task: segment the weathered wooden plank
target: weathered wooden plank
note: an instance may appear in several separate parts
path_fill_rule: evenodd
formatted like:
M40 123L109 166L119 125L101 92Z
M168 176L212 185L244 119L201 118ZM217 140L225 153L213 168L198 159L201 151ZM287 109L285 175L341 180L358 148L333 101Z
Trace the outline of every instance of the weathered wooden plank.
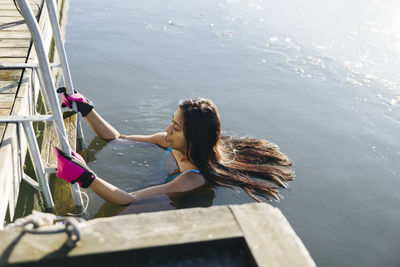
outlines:
M0 70L0 80L7 81L15 81L19 80L22 72L21 70Z
M0 111L6 115L10 115L11 113L13 102L2 102L0 99ZM0 146L2 140L0 138Z
M8 8L12 10L16 10L16 8L13 1L6 1L0 0L0 7L6 7L8 10ZM33 9L39 9L40 6L36 5L39 4L40 4L41 1L35 1L29 0L30 6Z
M15 6L12 4L1 4L0 2L0 10L5 11L15 11L17 10ZM31 5L32 10L35 15L37 15L39 11L39 7L35 6L33 6Z
M18 81L0 81L0 98L2 94L15 94L17 90L19 83Z
M22 20L10 23L5 23L0 25L0 30L7 31L27 31L29 30L27 26Z
M15 15L17 16L0 17L0 26L4 25L2 24L19 23L17 22L25 23L24 20L24 18L20 15Z
M0 96L0 101L8 102L9 101L14 101L14 100L16 96L15 94L0 94L1 98Z
M313 260L304 246L302 242L279 209L266 204L261 204L255 203L248 205L235 205L229 206L233 213L243 232L245 239L252 254L258 266L271 266L282 267L291 266L314 267L316 266Z
M28 1L30 4L35 3L41 3L42 0L30 0ZM11 3L12 5L13 1L14 0L0 0L0 3Z
M13 31L30 31L25 23L19 23L17 24L6 24L0 25L0 30L4 31L2 32Z
M16 8L14 4L13 3L13 2L9 3L0 3L0 9L3 10L16 10Z
M11 110L10 115L14 116L23 115L27 115L28 113L23 114L19 114L18 110L17 110L13 107L17 105L18 106L22 105L21 104L22 101L23 103L23 99L19 98L18 98L14 95L15 97L12 109Z
M40 4L42 1L43 0L29 0L26 2L30 3L31 6L34 5ZM0 4L13 4L13 0L0 0Z
M30 39L0 39L0 48L29 48L30 46Z
M16 10L0 10L0 17L15 17L20 16L22 17L19 12L15 9Z
M0 108L0 116L6 116L10 115L11 109L6 109ZM2 135L0 135L0 140L2 140ZM0 125L3 125L1 122Z
M30 96L30 82L31 70L27 69L24 73L16 96L12 110L11 115L22 115L29 114L29 112L32 107L32 100ZM19 165L17 160L19 159L18 155L13 155L16 162L13 166L14 170L13 181L12 185L10 189L9 200L9 216L11 220L14 218L14 213L17 203L21 179L21 177L18 172ZM22 161L24 162L26 154L25 151L26 151L27 143L24 133L23 134L20 145L22 152ZM10 127L9 131L13 136L15 142L15 147L18 147L16 135L16 129ZM8 129L4 136L5 139ZM14 132L10 131L14 130Z
M1 38L6 39L30 39L31 37L31 33L28 31L20 31L2 30L0 28L0 34Z
M14 228L0 233L0 255L9 252L6 257L0 257L0 264L24 263L41 260L36 264L46 264L45 260L51 260L53 265L76 256L93 256L103 254L109 255L114 252L138 250L143 253L145 248L156 248L161 251L168 246L173 246L206 242L218 241L227 245L234 240L245 240L250 249L251 255L245 255L254 258L258 266L291 266L312 267L316 266L306 249L281 212L276 208L264 203L253 203L233 206L215 206L207 208L196 208L119 216L91 220L80 226L81 241L77 246L69 248L67 253L58 253L67 240L67 235L22 235L22 229ZM9 249L17 239L19 244Z
M16 9L14 5L4 4L0 4L0 9L4 11L16 11ZM32 10L33 11L35 15L37 15L39 11L39 8L36 6L31 6Z
M1 94L0 97L0 109L11 109L14 103L15 97L15 95L13 94Z
M2 142L0 146L0 153L1 157L0 164L0 178L1 176L0 183L0 218L4 219L7 209L9 196L10 192L12 178L11 180L9 175L13 175L10 169L12 165L12 145L11 140L9 140L2 138Z
M215 206L208 208L196 208L181 210L176 210L153 213L138 214L96 219L86 222L84 226L80 227L80 231L82 238L78 246L72 248L66 253L69 257L144 248L191 243L205 241L219 240L229 238L241 238L243 234L227 206ZM65 243L67 235L24 235L10 253L5 257L0 257L0 264L8 264L29 261L34 261L46 258L52 258L65 259L65 253L55 253ZM20 229L12 229L8 231L0 232L0 256L4 253L16 239L15 232L19 233Z
M26 61L26 57L17 57L11 58L13 57L9 57L3 58L5 57L0 57L0 62L3 63L11 64L14 63L25 63Z
M19 88L16 95L15 96L15 100L11 115L28 115L30 110L30 106L32 105L30 84L31 82L30 78L31 74L31 69L26 69L19 85Z
M207 241L228 238L241 237L242 233L232 214L226 206L216 206L205 209L203 208L197 208L182 210L175 210L163 212L140 214L127 217L123 216L92 221L91 227L84 228L86 239L85 241L88 246L81 246L81 250L71 251L71 255L78 255L95 252L98 248L89 245L93 242L101 246L105 246L112 251L121 249L142 248L167 245L172 244L181 244L193 242ZM111 224L121 225L130 224L124 229L120 229L118 235L121 239L113 237L98 236L100 229ZM133 241L131 236L136 236Z
M0 58L11 57L26 57L29 49L28 47L14 48L4 47L0 47Z
M3 138L3 135L5 130L6 124L2 123L0 123L0 140L4 139ZM0 109L0 116L5 116L9 115L9 111L8 109ZM7 110L8 110L8 114L7 115Z
M15 206L14 195L18 195L20 182L21 182L21 177L19 173L19 166L20 166L18 158L18 142L16 137L17 135L17 128L16 124L10 123L12 124L8 124L3 136L2 145L5 143L8 143L10 148L11 148L8 155L11 159L11 163L8 167L6 176L8 180L9 185L6 185L6 188L8 188L8 207L11 203L10 200L12 200L12 206L16 207ZM9 214L12 219L14 215L15 208L13 209L9 209ZM8 173L8 178L7 176Z
M18 195L21 176L20 176L19 172L18 149L16 130L17 128L15 124L7 124L4 131L1 134L0 153L0 157L5 160L0 162L0 175L1 179L0 184L0 218L4 218L4 215L7 210L7 208L10 204L10 197L13 201L12 202L13 207L15 204L15 194ZM11 108L15 103L14 101L16 96L15 94L0 94L0 108L2 108L2 103L11 104L8 114L12 113ZM9 209L10 218L13 218L15 209L11 210ZM22 145L26 147L26 143L25 139Z

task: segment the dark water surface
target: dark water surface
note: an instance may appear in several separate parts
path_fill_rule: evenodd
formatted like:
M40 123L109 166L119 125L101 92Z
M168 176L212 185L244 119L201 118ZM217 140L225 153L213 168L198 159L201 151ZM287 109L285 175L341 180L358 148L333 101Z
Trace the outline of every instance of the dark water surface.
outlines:
M180 99L199 96L212 99L219 107L224 133L231 135L248 135L266 139L277 144L295 162L296 180L290 183L290 189L283 192L285 199L273 204L281 209L319 266L400 266L400 196L398 192L400 187L400 92L398 71L400 66L400 4L396 1L300 1L289 0L277 1L128 1L70 0L66 44L75 86L95 102L97 111L119 131L126 134L148 134L165 130ZM90 166L103 178L126 190L133 190L164 182L157 169L164 151L156 147L133 144L106 144L96 138L89 126L85 124L86 141L91 143L87 156ZM237 204L253 201L243 192L217 187L214 193L205 197L205 205ZM89 216L109 216L135 209L124 211L106 203L90 192ZM159 209L175 208L174 203L161 199Z

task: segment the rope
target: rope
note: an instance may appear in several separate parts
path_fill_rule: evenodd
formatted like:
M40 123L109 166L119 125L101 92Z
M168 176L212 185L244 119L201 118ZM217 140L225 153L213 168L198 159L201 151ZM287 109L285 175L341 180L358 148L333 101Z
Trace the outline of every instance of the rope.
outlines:
M88 215L87 212L86 212L89 205L89 197L85 192L81 191L79 192L86 197L86 203L85 207L82 212L78 213L66 213L67 216L71 216L78 217L82 216L84 213L84 215Z
M82 219L80 221L75 218L62 217L49 213L44 213L34 210L32 214L27 216L24 218L19 218L13 223L6 226L6 230L14 228L22 228L24 232L32 234L53 234L66 233L68 237L67 244L68 246L75 247L80 240L81 236L79 229L79 223L85 221ZM49 227L54 225L61 226L53 230L54 227ZM44 227L47 227L47 229L40 229Z

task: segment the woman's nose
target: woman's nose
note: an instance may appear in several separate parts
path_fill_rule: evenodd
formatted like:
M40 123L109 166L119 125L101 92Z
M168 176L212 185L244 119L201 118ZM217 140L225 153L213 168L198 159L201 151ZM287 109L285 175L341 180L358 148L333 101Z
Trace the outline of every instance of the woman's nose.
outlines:
M171 125L170 125L164 130L168 133L170 133L170 129Z

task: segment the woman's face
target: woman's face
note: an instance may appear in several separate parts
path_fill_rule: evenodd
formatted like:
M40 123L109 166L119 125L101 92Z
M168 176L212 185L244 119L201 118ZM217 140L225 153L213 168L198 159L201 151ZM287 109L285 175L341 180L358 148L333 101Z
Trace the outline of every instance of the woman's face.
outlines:
M174 114L173 114L171 123L166 129L167 135L166 139L168 143L169 146L173 149L180 151L180 152L185 154L186 152L186 142L184 134L183 124L184 124L183 116L183 112L181 108L178 108Z

